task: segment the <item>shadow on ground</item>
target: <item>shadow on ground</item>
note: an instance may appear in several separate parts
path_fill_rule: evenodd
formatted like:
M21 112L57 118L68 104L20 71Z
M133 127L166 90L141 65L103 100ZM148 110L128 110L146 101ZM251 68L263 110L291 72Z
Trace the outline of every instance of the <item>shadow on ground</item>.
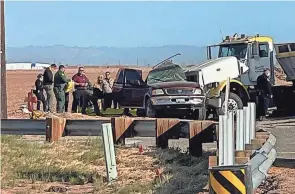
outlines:
M199 193L208 192L207 186L208 182L208 159L210 155L214 155L214 152L204 152L203 157L193 157L187 153L183 153L180 149L171 148L163 150L159 149L155 151L146 153L147 154L153 155L158 158L159 166L162 166L161 175L155 179L155 189L153 193L160 194L170 194L174 193L176 194Z

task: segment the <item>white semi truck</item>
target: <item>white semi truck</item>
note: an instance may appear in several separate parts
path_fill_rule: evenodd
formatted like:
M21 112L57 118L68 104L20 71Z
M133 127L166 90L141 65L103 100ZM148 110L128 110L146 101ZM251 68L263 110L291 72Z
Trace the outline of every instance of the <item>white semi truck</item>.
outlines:
M257 77L262 74L263 70L267 68L271 69L271 83L273 86L274 95L273 102L268 110L283 110L290 115L295 108L295 43L275 44L272 38L268 36L261 36L257 34L256 36L247 36L243 34L239 37L236 33L233 37L227 36L221 43L207 47L207 56L208 60L200 64L186 67L185 72L188 80L198 82L202 87L206 94L207 100L207 115L212 113L215 117L224 113L225 108L224 106L226 79L230 76L230 91L228 105L228 111L235 113L237 109L241 108L251 101L257 103L256 84ZM278 80L276 76L276 71L278 67L278 62L287 76L285 84L281 85L282 80ZM215 58L212 57L212 51L213 47L218 47L218 56ZM289 100L288 104L284 104L288 98ZM281 99L283 94L285 97Z

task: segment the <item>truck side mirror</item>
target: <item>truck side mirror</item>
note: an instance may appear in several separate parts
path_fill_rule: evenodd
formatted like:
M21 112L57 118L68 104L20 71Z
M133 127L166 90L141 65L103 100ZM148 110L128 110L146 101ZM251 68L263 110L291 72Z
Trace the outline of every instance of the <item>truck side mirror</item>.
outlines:
M256 42L252 43L252 58L258 58L259 56L259 43L255 41Z

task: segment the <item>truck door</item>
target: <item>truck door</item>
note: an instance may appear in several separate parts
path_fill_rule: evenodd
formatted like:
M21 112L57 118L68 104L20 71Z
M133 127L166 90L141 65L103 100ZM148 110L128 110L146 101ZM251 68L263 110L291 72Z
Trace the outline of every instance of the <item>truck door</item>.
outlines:
M143 80L142 79L141 74L142 73L137 70L133 69L126 69L125 72L124 94L124 98L126 102L126 106L137 108L142 108L144 105L144 98L147 90L147 86ZM126 99L125 97L126 95Z
M117 74L113 87L112 92L113 90L113 98L116 99L119 105L122 106L121 101L123 95L123 91L124 77L124 69L120 69Z
M272 50L273 50L272 43L271 45L267 42L261 42L257 43L253 42L251 46L251 54L249 58L249 77L250 81L255 82L257 81L257 77L262 74L264 69L267 68L271 69L274 67L271 67L271 59L270 61Z

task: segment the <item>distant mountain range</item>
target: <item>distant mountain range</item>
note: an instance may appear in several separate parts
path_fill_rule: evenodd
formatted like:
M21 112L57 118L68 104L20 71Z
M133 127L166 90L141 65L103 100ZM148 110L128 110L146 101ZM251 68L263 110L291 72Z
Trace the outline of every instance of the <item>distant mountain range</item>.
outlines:
M136 65L153 65L177 53L182 53L171 60L174 62L181 64L194 64L206 60L206 47L189 46L181 45L170 46L152 47L128 47L124 48L108 47L71 47L60 45L55 46L29 46L20 48L12 47L7 47L7 54L6 58L9 63L14 62L30 62L51 63L73 65L83 64L84 65L117 65L121 64Z

